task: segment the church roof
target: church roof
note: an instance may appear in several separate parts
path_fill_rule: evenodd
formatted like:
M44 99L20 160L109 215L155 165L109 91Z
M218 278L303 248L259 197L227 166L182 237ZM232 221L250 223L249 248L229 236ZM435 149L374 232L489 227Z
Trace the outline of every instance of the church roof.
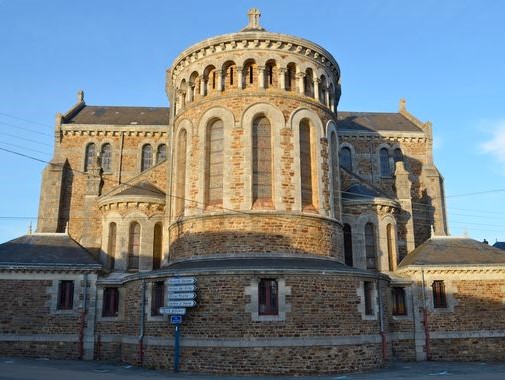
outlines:
M367 112L352 112L338 111L338 126L341 131L368 132L390 131L411 132L422 132L424 131L400 113L389 113Z
M431 238L417 248L405 257L399 265L400 269L410 266L458 266L491 265L505 265L505 251L500 250L489 245L469 238L461 237L437 236Z
M143 181L129 187L114 196L137 196L164 197L165 193L161 190L157 188L157 187L146 181Z
M113 125L168 125L169 121L169 107L140 107L118 106L89 106L85 105L81 109L65 118L63 121L64 124L90 124Z
M505 250L505 242L497 242L499 241L495 242L495 244L493 244L493 247L503 250Z
M93 258L89 252L69 236L65 233L35 233L22 236L7 242L0 245L0 266L47 267L63 267L95 269L100 269L101 265Z

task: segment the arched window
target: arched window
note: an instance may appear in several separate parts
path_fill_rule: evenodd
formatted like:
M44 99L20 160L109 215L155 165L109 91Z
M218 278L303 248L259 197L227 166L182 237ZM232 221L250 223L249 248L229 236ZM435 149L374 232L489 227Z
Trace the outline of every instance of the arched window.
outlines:
M314 98L314 82L313 73L312 69L308 68L306 71L304 79L305 94L306 96Z
M265 71L265 75L266 79L265 84L265 88L274 88L278 86L278 82L277 78L278 78L276 62L273 60L269 60L266 64Z
M376 244L375 229L373 223L367 223L365 226L365 241L366 263L366 269L377 269L376 256Z
M353 266L353 261L352 240L352 233L351 228L349 224L344 224L343 232L344 238L344 256L345 264L349 266Z
M167 146L164 144L160 144L157 149L156 162L157 163L161 162L165 160L167 155Z
M128 257L128 269L138 270L139 266L140 242L140 238L141 228L139 222L131 222L129 232Z
M393 153L393 158L395 163L399 161L403 161L403 154L401 150L402 149L396 148Z
M112 269L114 268L116 252L117 229L116 223L113 222L109 224L108 246L107 252L108 256L109 268Z
M161 267L162 245L162 224L160 223L156 223L154 227L153 246L153 270L158 269Z
M352 153L350 148L346 147L342 147L340 153L340 165L347 170L351 172L352 172Z
M312 151L311 126L308 119L303 119L300 123L299 139L300 153L300 164L301 186L301 191L302 209L312 210L315 209L313 194L314 194L313 183L314 176L313 178Z
M87 171L93 166L96 152L96 147L94 143L90 143L86 146L85 155L85 165L84 170Z
M391 176L391 173L389 159L389 154L388 149L384 148L381 148L379 153L380 159L380 168L381 176L383 177L387 177Z
M181 216L184 214L185 202L185 194L186 172L186 161L187 139L187 133L185 129L180 131L178 140L177 149L176 172L176 194L175 205L176 207L175 212L176 216Z
M141 167L141 171L144 171L152 167L153 161L153 155L152 148L150 144L145 144L142 148Z
M286 90L291 91L296 91L296 65L293 63L288 63L287 68L285 76L285 86Z
M112 162L112 156L111 145L108 143L102 145L101 150L101 165L104 172L111 172Z
M389 265L389 269L390 271L394 271L396 266L395 254L394 237L394 231L393 224L389 223L386 228L387 242L388 257Z
M253 165L252 172L252 190L253 206L260 207L272 207L272 160L271 137L271 125L269 119L263 116L261 116L254 119L252 127L252 161Z
M206 205L217 205L222 204L223 198L223 146L224 126L222 120L218 119L211 123L207 128L206 157L206 167L205 171L207 180L206 189Z

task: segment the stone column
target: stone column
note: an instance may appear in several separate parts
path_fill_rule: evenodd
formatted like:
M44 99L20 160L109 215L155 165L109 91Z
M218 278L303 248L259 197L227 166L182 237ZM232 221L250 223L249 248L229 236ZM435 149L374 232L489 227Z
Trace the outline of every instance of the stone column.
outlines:
M222 90L223 92L224 76L224 72L221 70L217 71L216 72L218 77L217 80L217 91L221 92Z
M305 83L304 79L306 75L306 73L300 72L296 74L296 76L298 81L298 85L299 93L303 95L305 94Z
M287 69L285 68L280 68L279 70L279 74L280 88L281 90L285 90L286 88L286 75Z
M200 94L201 96L205 96L207 91L207 81L208 79L204 77L201 78L200 87Z
M314 96L315 100L320 101L321 101L320 96L319 86L321 81L320 79L316 78L314 80Z
M239 66L236 67L237 73L237 86L239 89L243 89L244 87L243 78L244 76L243 67Z
M265 87L265 66L258 66L258 76L259 88L264 89Z

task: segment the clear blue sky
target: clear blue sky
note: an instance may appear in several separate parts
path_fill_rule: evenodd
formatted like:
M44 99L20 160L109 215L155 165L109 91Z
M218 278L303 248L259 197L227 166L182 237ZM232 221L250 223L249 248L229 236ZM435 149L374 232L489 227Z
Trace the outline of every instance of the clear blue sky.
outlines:
M505 2L494 0L357 1L353 0L295 1L236 1L172 1L94 0L78 1L0 0L0 146L49 161L52 151L54 118L55 112L65 112L75 103L77 90L84 89L87 103L93 105L123 105L168 106L164 90L165 71L182 50L203 39L220 34L238 31L247 23L246 11L254 5L262 10L261 24L270 31L296 35L316 42L333 54L341 67L343 92L339 109L351 111L396 111L400 97L407 98L407 109L423 121L432 121L435 141L435 161L445 179L450 230L453 235L462 235L466 231L472 238L505 241L505 97ZM37 215L42 163L0 151L0 243L25 233L31 219L35 225ZM11 115L31 122L5 116Z

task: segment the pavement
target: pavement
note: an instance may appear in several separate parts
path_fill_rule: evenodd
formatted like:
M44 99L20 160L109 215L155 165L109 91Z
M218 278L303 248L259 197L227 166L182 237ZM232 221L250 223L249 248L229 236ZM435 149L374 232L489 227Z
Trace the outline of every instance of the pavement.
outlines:
M206 375L176 374L166 371L157 371L144 369L124 364L118 364L103 362L70 361L0 357L0 380L66 380L105 380L128 379L169 379L200 380L208 379L239 380L250 380L254 379L273 380L302 379L313 380L391 379L403 379L428 380L445 379L484 380L505 380L505 362L494 363L474 362L397 362L391 364L386 368L366 373L333 375L334 376L300 376L296 377L282 376L270 377L266 376L228 376Z

